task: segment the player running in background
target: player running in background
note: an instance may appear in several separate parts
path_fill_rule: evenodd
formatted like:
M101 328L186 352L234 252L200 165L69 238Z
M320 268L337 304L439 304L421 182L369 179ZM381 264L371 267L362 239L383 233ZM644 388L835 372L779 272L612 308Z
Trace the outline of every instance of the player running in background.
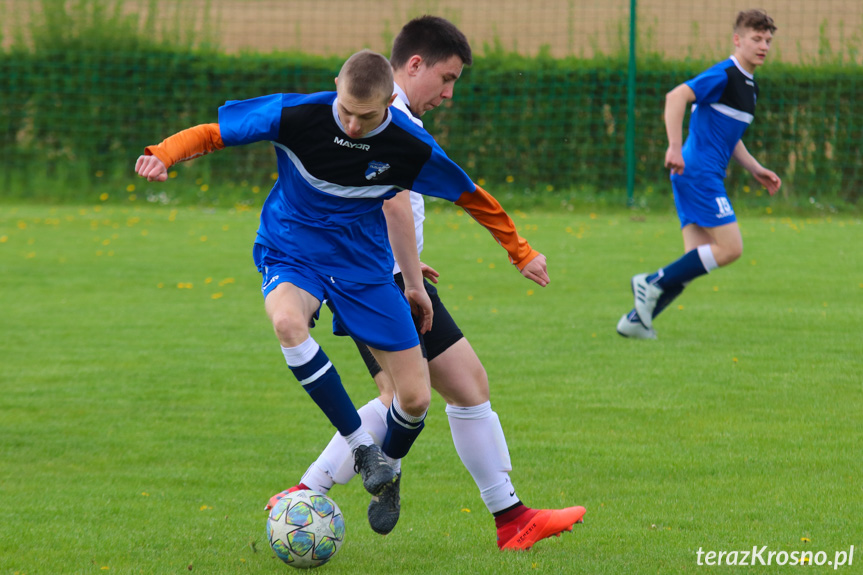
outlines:
M511 464L505 437L498 416L491 408L487 374L479 359L440 299L434 286L427 281L424 285L434 305L434 325L422 336L427 354L432 387L443 397L454 443L458 454L479 488L484 503L495 518L499 548L528 549L538 540L572 529L573 524L580 522L585 510L581 507L554 510L529 508L520 501L509 478ZM396 99L393 106L413 115L414 122L423 125L419 117L453 96L453 88L465 65L472 64L471 47L462 32L446 19L425 15L404 25L394 42L391 61L394 70ZM485 213L472 212L473 216L492 233L524 276L544 287L549 282L545 258L519 236L513 223L496 201L491 200ZM267 507L271 507L285 492L309 487L325 493L336 483L345 484L354 476L348 446L337 434L318 459L307 471L298 485L272 497ZM357 344L382 395L359 409L365 427L379 442L385 438L385 417L392 392L392 381L362 344ZM424 211L423 196L412 192L409 197L404 193L384 203L388 223L400 222L415 228L418 251L422 252ZM386 501L372 501L388 510L393 528L398 520L399 500L388 491ZM425 266L425 275L436 283L437 272ZM401 273L395 268L396 279L402 285Z
M651 274L638 274L631 279L635 308L619 320L617 330L622 336L641 339L656 339L652 320L675 299L692 280L717 268L732 263L741 256L743 247L741 233L724 185L727 165L731 157L747 170L773 195L781 187L781 180L775 173L763 167L747 150L741 138L754 118L758 88L753 75L757 67L763 64L769 50L776 27L771 17L761 10L740 11L735 22L733 38L735 49L732 56L667 93L664 117L669 144L665 158L665 166L670 169L675 202L681 226L685 253L681 258ZM693 103L688 136L682 148L682 126L686 107Z
M399 109L389 107L393 100L393 70L384 56L365 50L346 60L336 81L337 91L312 94L277 94L241 101L229 101L219 109L219 123L196 126L173 135L157 146L149 146L136 163L136 172L150 181L166 181L168 169L175 163L228 147L263 141L274 143L279 176L264 204L254 248L255 263L261 273L265 307L290 370L344 439L366 489L376 498L397 489L398 475L382 454L396 460L406 455L421 430L430 400L429 378L408 302L420 310L420 332L432 325L431 303L424 287L412 224L390 244L388 233L402 233L397 226L388 225L383 212L383 201L406 189L454 201L470 213L487 211L490 200L440 148L433 138ZM347 334L367 345L393 384L394 397L385 414L385 422L379 448L364 427L333 365L308 331L325 299L332 310L334 333ZM393 279L393 250L401 265L406 287L403 294ZM370 506L369 522L377 532L386 528L377 522L387 518L374 514Z

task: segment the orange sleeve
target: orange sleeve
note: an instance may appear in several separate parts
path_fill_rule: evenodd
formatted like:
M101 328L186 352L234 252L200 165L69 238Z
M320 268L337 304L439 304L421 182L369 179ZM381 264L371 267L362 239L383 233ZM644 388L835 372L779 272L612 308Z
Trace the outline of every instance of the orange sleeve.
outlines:
M461 207L479 223L488 230L499 244L508 252L510 261L521 270L540 253L532 249L527 241L517 233L514 222L504 210L497 200L477 184L475 192L464 192L454 204Z
M162 161L167 168L179 162L189 160L225 148L221 137L220 128L216 122L209 124L202 124L182 131L167 138L159 144L154 146L145 147L145 155L154 155Z

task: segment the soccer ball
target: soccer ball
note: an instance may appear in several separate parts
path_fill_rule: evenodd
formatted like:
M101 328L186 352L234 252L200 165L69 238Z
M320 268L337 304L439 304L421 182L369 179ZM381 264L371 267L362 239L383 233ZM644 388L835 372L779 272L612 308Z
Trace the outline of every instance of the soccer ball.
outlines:
M274 552L279 558L290 566L303 569L317 567L329 561L337 553L344 541L346 531L344 518L337 504L329 497L319 492L311 490L301 490L287 494L277 502L270 512L266 527L268 540Z

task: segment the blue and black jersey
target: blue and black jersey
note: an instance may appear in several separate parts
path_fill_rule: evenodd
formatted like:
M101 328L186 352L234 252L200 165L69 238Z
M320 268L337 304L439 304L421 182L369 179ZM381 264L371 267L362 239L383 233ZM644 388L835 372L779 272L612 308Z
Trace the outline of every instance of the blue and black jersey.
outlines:
M693 105L689 126L689 134L682 149L685 166L683 177L697 179L708 177L724 179L728 163L737 144L753 120L758 93L758 87L752 74L743 69L735 57L731 56L685 83L694 91L696 99Z
M308 95L278 94L240 101L230 101L219 109L219 125L224 146L236 146L258 141L272 141L277 156L278 178L265 202L256 242L285 254L301 263L311 264L322 273L333 277L363 283L388 282L392 280L393 259L381 203L403 189L455 201L465 192L474 192L475 186L461 168L451 161L430 135L399 110L390 106L386 121L363 138L350 139L341 127L336 106L336 91Z

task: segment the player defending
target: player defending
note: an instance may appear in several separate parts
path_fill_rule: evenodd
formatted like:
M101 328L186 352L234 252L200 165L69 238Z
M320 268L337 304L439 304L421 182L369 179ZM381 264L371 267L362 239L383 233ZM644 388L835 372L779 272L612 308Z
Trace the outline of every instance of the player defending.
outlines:
M753 75L757 67L763 64L769 50L776 27L771 17L761 10L750 10L738 13L734 29L734 55L667 93L664 117L669 144L665 158L665 166L670 169L675 202L681 225L685 253L681 258L651 274L639 274L630 279L635 302L634 309L620 319L616 329L622 336L643 339L656 339L653 320L692 280L717 268L732 263L741 256L743 247L741 233L724 186L727 164L732 157L773 195L781 187L781 180L775 173L763 167L747 150L741 138L753 120L758 90ZM682 147L682 124L687 106L693 103L687 140Z
M337 91L312 94L278 94L241 101L229 101L219 109L219 123L194 126L148 148L136 163L136 172L150 181L166 181L168 169L175 163L228 147L263 141L274 143L279 176L263 206L253 256L261 275L265 307L290 370L335 427L352 452L354 468L361 474L365 488L376 498L396 488L397 474L382 454L396 460L406 455L421 430L430 400L429 378L408 302L420 309L421 332L431 327L432 306L423 285L413 230L391 242L405 279L404 295L393 280L393 257L382 207L385 200L407 189L468 205L486 201L464 172L448 158L432 137L400 110L389 108L393 98L393 71L386 57L364 50L347 59L336 81ZM395 396L386 414L386 433L379 448L361 424L361 420L328 357L308 332L325 299L332 310L334 333L347 334L367 345L392 381ZM378 532L377 517L370 506L369 522Z
M427 355L432 387L443 397L455 447L463 463L475 481L485 504L495 518L499 547L503 549L528 549L539 540L571 529L574 523L580 522L585 510L581 507L553 510L530 509L520 502L508 477L511 465L505 437L498 416L491 408L487 375L478 357L445 307L433 285L424 282L434 308L434 325L422 337ZM446 19L424 15L406 24L394 40L391 61L394 70L396 99L393 106L413 116L413 121L421 126L420 116L453 96L453 88L465 65L472 64L471 47L462 32ZM508 253L510 260L524 276L544 287L549 281L544 256L536 251L516 232L514 224L495 200L489 196L486 209L470 211L477 221L486 227ZM303 476L300 484L272 497L267 507L271 507L285 492L307 487L326 493L335 483L346 484L354 476L347 444L337 435ZM357 344L382 395L359 409L365 427L378 441L385 437L387 406L392 396L392 382L363 345ZM424 211L423 196L412 192L409 196L401 194L383 204L389 226L402 226L415 230L418 251L422 251ZM390 519L388 526L394 529L399 513L398 493L390 491L382 498L373 499L373 505L381 507ZM424 274L436 283L437 272L425 265ZM401 283L402 275L396 266L395 279Z

